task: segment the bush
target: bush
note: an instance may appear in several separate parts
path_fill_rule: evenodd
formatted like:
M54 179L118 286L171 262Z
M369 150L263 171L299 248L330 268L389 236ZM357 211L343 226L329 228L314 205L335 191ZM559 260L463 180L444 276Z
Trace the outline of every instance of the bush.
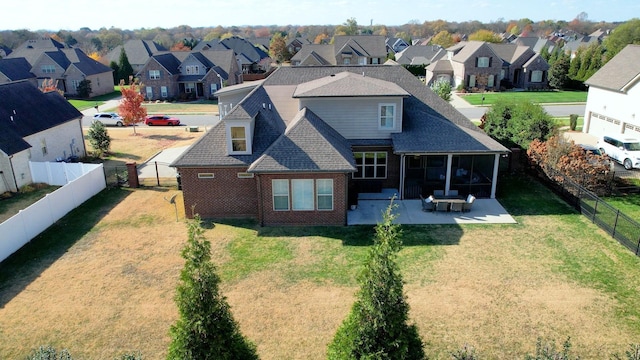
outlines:
M109 151L110 147L111 139L107 132L105 126L99 121L94 121L88 131L87 136L90 144L96 152L96 157L101 157L105 153Z
M575 131L577 126L578 115L576 114L570 114L570 129L571 131Z
M441 98L446 101L451 101L451 95L452 87L449 81L445 80L440 80L435 82L431 85L431 89Z
M552 135L555 129L554 123L550 116L546 113L543 107L528 100L516 101L509 99L500 99L494 104L486 114L483 126L486 133L506 147L516 147L527 148L532 140L537 139L545 141Z
M65 348L58 353L52 346L41 346L32 352L26 359L29 360L74 360L69 353Z

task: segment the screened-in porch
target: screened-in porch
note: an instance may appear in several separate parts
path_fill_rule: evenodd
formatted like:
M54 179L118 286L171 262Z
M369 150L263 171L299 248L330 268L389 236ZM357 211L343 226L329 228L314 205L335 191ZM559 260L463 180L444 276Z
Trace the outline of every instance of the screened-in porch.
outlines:
M404 155L402 164L404 176L401 191L404 199L416 199L421 195L425 197L435 194L451 195L456 194L463 197L471 193L478 198L495 198L495 184L500 154L435 154L433 155Z

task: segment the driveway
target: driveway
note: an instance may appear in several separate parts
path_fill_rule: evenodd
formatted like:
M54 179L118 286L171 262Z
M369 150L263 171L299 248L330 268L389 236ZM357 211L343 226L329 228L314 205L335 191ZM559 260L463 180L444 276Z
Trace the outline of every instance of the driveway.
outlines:
M181 146L183 147L170 148L161 151L149 159L145 162L138 166L138 177L142 179L145 178L154 178L158 177L163 178L175 178L177 174L176 169L168 166L170 164L182 154L189 146Z

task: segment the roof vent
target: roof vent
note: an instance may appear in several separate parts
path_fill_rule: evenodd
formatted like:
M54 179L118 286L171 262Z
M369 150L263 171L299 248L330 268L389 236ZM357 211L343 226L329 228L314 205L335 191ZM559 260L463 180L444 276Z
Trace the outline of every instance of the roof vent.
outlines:
M362 74L363 78L365 76L365 72L363 70Z
M332 74L329 76L334 77L335 77L335 74Z
M265 109L266 108L266 104L264 103L262 103L262 108Z

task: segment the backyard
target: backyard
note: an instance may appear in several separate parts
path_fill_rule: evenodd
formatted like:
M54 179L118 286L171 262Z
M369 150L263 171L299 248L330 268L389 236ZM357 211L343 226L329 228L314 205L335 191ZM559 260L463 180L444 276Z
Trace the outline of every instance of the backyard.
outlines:
M514 359L534 352L536 338L553 339L560 343L570 336L575 354L585 359L602 359L640 340L639 316L640 284L640 260L529 177L513 177L502 180L500 200L516 219L518 225L402 226L405 246L398 257L404 276L412 321L416 321L431 359L450 359L450 353L465 344L472 345L483 358ZM0 265L0 358L21 358L43 343L70 350L74 357L92 359L114 357L127 351L140 351L146 359L164 359L169 341L168 330L178 316L173 298L182 262L179 253L187 238L184 221L176 221L173 206L164 200L179 192L170 188L115 189L102 192ZM207 237L212 243L213 256L223 281L222 288L245 335L256 343L261 359L323 359L327 345L352 304L357 286L355 279L373 235L372 226L345 227L261 228L250 220L205 223ZM185 211L178 207L181 220Z

